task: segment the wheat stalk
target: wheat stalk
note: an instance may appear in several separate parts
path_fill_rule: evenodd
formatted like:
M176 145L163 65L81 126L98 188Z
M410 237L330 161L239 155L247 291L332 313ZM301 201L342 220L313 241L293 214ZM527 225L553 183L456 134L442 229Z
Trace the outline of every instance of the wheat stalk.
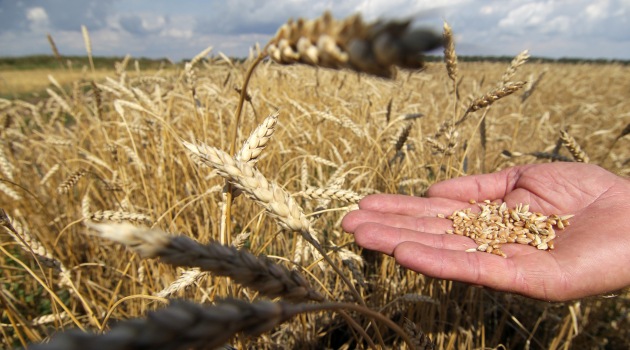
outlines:
M323 300L322 296L311 288L303 277L296 271L290 271L282 266L276 264L264 257L257 257L248 252L214 242L204 245L184 236L171 236L160 230L137 227L127 223L113 224L101 224L87 223L88 227L98 231L99 236L127 245L144 257L150 258L159 257L161 261L175 266L186 267L198 267L202 270L211 272L216 275L229 277L241 285L256 290L261 294L271 298L282 297L288 300Z

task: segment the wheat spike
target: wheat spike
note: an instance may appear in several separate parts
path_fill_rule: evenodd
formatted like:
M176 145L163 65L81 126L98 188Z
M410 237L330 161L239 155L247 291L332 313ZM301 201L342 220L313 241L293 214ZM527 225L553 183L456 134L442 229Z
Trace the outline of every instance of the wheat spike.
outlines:
M216 169L220 175L224 177L248 197L254 200L264 207L271 216L277 218L282 227L291 231L308 232L310 227L310 221L304 214L302 209L287 192L276 184L267 180L262 173L248 164L236 160L221 150L202 144L182 143L200 163Z
M571 154L576 162L589 163L589 157L582 149L575 139L565 131L563 129L560 133L560 137L562 141L564 146L568 149Z
M510 80L514 75L519 67L527 62L530 56L528 50L525 50L520 53L513 59L508 67L504 73L501 80L500 86L505 86Z
M279 114L278 111L269 116L253 131L236 156L237 160L248 163L252 165L256 164L260 155L266 146L275 131L275 127L277 123Z
M513 83L507 83L503 85L503 86L488 93L479 98L474 100L468 108L466 113L473 112L478 110L489 106L498 100L504 97L508 96L522 88L527 82L515 82Z
M182 290L191 285L198 282L202 278L203 278L206 272L202 272L199 268L193 268L184 271L179 277L168 286L156 294L157 296L165 298L169 298L170 297L179 291Z
M305 309L301 304L275 303L267 301L260 301L252 304L236 299L225 299L211 306L204 306L185 301L173 301L168 307L150 312L146 318L121 321L110 331L104 334L86 333L79 330L71 330L55 335L50 342L30 345L29 349L38 350L75 350L92 349L97 350L118 349L214 349L221 346L236 334L241 332L248 336L254 336L266 331L283 322Z
M440 46L442 41L440 37L432 31L424 29L412 29L409 21L387 21L381 20L366 24L358 13L343 20L335 20L330 12L326 12L320 17L313 20L299 19L295 21L291 20L280 27L266 47L266 51L273 60L281 64L299 63L336 69L345 68L387 78L395 77L394 65L404 69L418 69L423 67L422 53Z
M37 238L30 234L29 230L24 227L19 221L15 220L7 214L4 210L0 208L0 224L5 230L23 250L33 254L43 265L53 268L61 269L62 265L60 261L53 256L49 251Z
M14 173L15 168L8 159L4 151L4 147L3 143L0 143L0 172L8 179L12 181L14 180L13 171Z
M472 101L462 117L453 125L457 125L456 126L464 122L471 113L476 111L482 108L488 107L498 100L502 98L510 95L517 91L527 84L526 82L520 81L518 82L513 82L507 83L476 99Z
M63 194L67 193L77 184L79 180L87 174L90 173L85 169L79 169L73 173L57 187L57 191L59 194Z
M443 30L444 48L444 59L446 66L448 76L452 80L454 84L457 80L458 71L458 67L457 56L455 50L454 37L450 25L446 22L444 22Z
M357 203L364 197L354 192L349 190L329 188L318 188L312 187L308 188L304 191L299 192L298 195L306 198L313 199L331 199L349 203Z
M161 261L175 266L188 267L198 267L202 270L211 272L216 275L229 277L241 285L251 288L271 298L282 297L288 300L323 300L323 297L309 287L305 279L296 271L290 271L282 266L276 264L264 257L257 257L248 252L214 242L204 245L184 236L171 236L161 230L136 227L128 223L114 224L99 224L89 223L86 225L99 232L100 236L129 246L144 257L159 257Z

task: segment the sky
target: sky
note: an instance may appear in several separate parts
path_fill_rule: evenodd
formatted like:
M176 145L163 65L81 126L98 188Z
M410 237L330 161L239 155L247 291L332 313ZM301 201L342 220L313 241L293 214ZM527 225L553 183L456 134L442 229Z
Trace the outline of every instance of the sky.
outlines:
M322 0L211 0L202 1L184 0L171 1L151 0L0 0L0 56L15 56L52 53L46 35L50 33L62 55L84 55L86 51L81 31L82 24L89 30L94 56L123 56L159 58L165 57L175 61L194 56L208 47L213 47L211 55L221 53L235 57L246 57L252 45L259 43L262 47L273 35L279 26L290 18L316 18L329 9L335 18L342 18L360 12L365 20L413 18L414 26L431 28L441 33L443 20L447 21L455 32L457 54L461 55L514 56L527 48L533 56L556 58L566 57L618 59L630 60L630 0L477 0L346 0L342 1Z

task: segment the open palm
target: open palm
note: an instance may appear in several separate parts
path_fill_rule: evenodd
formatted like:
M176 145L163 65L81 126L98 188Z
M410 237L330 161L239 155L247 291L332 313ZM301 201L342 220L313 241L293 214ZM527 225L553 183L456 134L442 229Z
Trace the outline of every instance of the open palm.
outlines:
M630 285L630 181L615 175L597 166L579 163L552 163L514 167L497 173L456 178L435 184L428 190L426 198L397 195L370 195L359 203L360 209L347 214L341 226L348 232L354 233L356 242L362 247L391 255L403 266L432 277L461 281L550 301L568 300L618 290ZM454 211L469 207L470 199L479 200L505 201L510 208L519 203L530 203L530 210L547 214L574 214L569 227L557 232L554 251L543 251L531 246L516 244L506 244L501 247L507 258L480 252L469 253L464 250L477 246L471 238L444 233L452 224L451 220L438 218L437 214L449 215Z

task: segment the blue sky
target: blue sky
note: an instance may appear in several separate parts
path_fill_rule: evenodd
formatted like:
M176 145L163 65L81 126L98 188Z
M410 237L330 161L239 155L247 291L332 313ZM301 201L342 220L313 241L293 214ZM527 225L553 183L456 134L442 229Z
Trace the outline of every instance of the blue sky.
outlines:
M216 0L198 1L188 0L168 1L146 0L0 0L0 56L16 56L30 54L47 54L51 52L46 37L47 32L52 35L61 53L67 55L85 54L80 25L85 25L89 30L95 55L146 57L166 57L176 61L193 56L212 45L214 54L220 52L233 56L246 56L250 47L256 43L263 45L269 40L277 28L289 18L305 17L313 18L330 9L338 19L360 11L366 19L414 17L415 25L433 28L440 32L444 18L449 22L456 36L457 52L462 55L504 55L513 56L527 48L533 56L630 59L630 0L497 0L483 1L461 0L347 0L343 1L309 0Z

